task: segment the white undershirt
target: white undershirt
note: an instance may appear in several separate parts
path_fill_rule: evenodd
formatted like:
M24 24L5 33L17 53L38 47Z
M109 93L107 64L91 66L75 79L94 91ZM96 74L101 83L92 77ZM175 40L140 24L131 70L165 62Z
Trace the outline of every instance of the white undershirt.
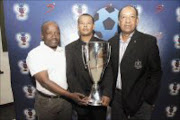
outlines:
M120 64L124 54L129 43L133 34L134 33L131 33L128 39L126 40L128 41L123 41L122 38L122 34L120 34L120 40L119 45L120 43L119 48L119 58L118 71L118 75L116 84L116 88L121 89L122 87L121 75Z

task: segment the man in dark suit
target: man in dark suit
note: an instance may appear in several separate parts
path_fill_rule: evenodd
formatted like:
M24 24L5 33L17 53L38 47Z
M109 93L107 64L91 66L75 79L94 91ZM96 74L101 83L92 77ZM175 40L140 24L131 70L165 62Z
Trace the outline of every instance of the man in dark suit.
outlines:
M136 29L138 22L138 12L136 8L132 6L125 6L120 10L118 15L120 30L121 30L120 34L116 35L112 38L109 41L112 47L112 51L111 58L112 66L114 77L114 82L113 86L114 90L113 94L112 107L111 116L112 114L112 120L128 120L126 119L134 120L132 119L139 120L150 120L152 111L157 95L160 85L161 75L162 77L161 65L158 47L156 43L156 38L150 35L145 34L137 31Z
M78 27L80 38L66 46L66 50L67 70L67 79L69 87L72 93L73 92L78 92L84 94L85 96L89 96L91 88L93 83L88 72L83 63L82 54L82 46L91 41L99 41L101 40L95 37L93 32L94 27L94 20L92 16L88 14L82 14L78 19ZM84 102L80 102L79 104L75 104L75 108L77 112L78 118L78 120L106 120L106 111L112 96L112 85L113 81L112 76L112 70L110 65L108 65L104 73L104 75L102 79L99 84L102 91L102 106L91 106L87 105L87 98L88 97L84 98Z

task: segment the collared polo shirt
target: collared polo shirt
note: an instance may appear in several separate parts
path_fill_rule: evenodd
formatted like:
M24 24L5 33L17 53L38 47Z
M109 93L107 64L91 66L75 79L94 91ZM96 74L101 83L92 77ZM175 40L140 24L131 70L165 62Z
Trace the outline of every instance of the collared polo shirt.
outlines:
M42 41L39 46L35 48L29 52L27 57L26 60L27 65L30 71L30 74L33 76L38 73L45 70L48 72L49 79L57 84L63 88L66 89L68 88L66 76L66 66L65 49L63 48L58 46L56 50L55 51L46 45L45 45L43 41ZM37 90L42 92L43 93L50 95L56 95L45 88L36 80L36 84Z

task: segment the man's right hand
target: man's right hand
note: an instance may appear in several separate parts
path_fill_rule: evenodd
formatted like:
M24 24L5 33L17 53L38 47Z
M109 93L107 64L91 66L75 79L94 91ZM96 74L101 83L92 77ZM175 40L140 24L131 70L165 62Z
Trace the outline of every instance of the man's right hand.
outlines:
M74 92L76 93L71 93L71 99L73 100L80 105L87 105L87 100L84 99L85 97L86 96L80 93L78 93Z

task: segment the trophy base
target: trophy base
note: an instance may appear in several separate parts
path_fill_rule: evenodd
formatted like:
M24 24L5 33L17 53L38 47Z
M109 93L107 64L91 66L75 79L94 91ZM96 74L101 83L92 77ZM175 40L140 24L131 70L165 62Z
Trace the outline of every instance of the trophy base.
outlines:
M97 101L89 100L88 103L88 105L95 106L102 106L102 101Z

